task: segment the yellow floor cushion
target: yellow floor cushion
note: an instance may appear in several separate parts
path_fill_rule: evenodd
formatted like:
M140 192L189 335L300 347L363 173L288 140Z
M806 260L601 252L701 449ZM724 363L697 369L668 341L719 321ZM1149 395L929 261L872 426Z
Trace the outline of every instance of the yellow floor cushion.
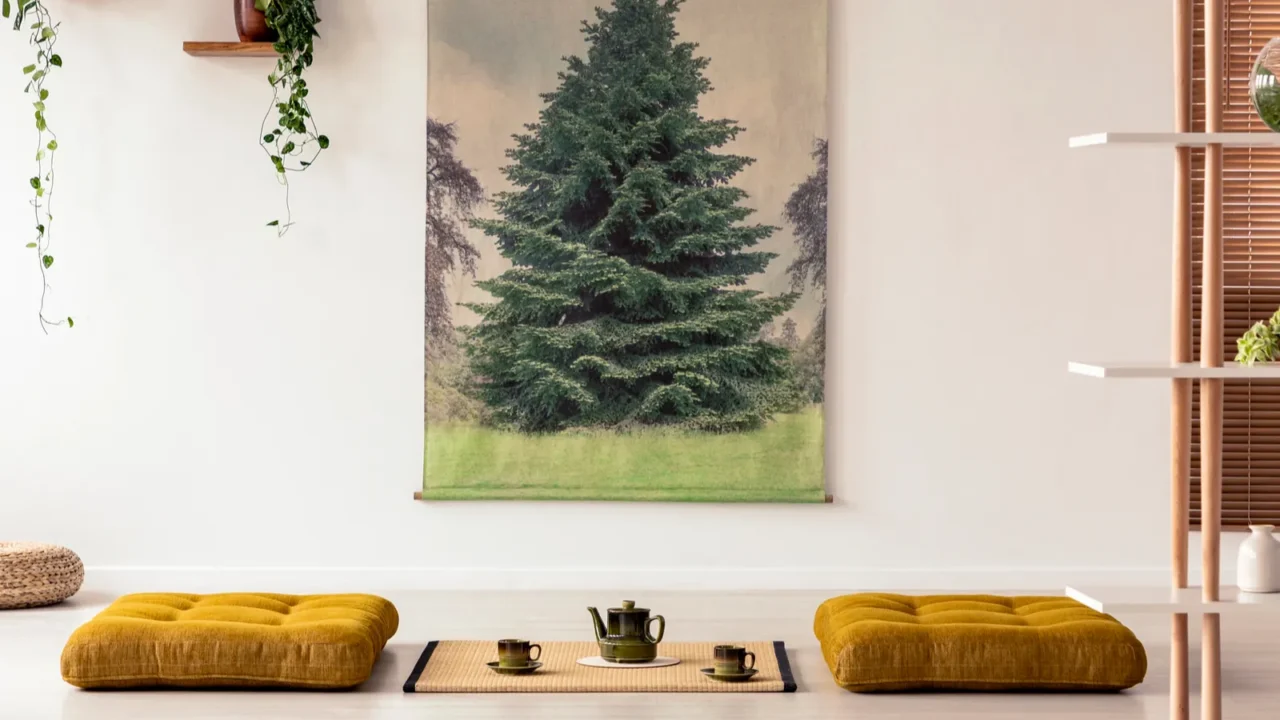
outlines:
M303 596L253 593L206 595L156 593L124 595L72 634L61 655L62 677L70 684L84 688L119 688L152 686L345 688L357 685L369 678L377 658L399 625L396 607L381 597L353 594Z
M1129 629L1110 616L1063 597L1005 597L981 595L914 596L868 593L838 597L822 603L815 617L815 631L830 670L839 686L858 692L897 690L1122 690L1143 681L1148 663L1143 646Z

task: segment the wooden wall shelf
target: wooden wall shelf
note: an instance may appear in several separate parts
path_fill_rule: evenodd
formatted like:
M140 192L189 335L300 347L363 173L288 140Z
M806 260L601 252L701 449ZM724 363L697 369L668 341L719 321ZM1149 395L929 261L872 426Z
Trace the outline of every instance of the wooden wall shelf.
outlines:
M277 57L278 55L271 42L198 42L188 41L183 43L183 49L188 55L210 57Z

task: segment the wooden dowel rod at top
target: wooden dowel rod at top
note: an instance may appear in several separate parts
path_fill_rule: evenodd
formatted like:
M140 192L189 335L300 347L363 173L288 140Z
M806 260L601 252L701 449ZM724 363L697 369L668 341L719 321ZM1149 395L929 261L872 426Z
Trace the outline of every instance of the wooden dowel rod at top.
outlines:
M1175 148L1171 332L1171 362L1180 364L1192 362L1192 267L1191 148ZM1172 381L1171 404L1171 524L1172 584L1174 588L1186 588L1188 583L1188 557L1192 400L1192 380L1176 379ZM1175 132L1190 132L1192 128L1192 0L1174 0L1174 60Z

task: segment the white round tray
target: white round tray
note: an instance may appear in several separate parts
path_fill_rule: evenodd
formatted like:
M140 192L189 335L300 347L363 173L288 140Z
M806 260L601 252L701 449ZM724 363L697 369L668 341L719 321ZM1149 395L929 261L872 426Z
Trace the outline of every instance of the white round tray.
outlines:
M658 657L650 661L638 663L619 663L608 661L599 656L590 656L577 659L577 663L581 665L600 668L621 669L651 668L677 665L681 662L679 658L669 657Z

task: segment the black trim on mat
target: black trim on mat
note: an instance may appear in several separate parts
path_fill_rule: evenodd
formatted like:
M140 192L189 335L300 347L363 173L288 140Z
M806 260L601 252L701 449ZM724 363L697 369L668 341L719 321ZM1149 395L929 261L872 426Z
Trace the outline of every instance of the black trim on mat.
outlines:
M427 645L414 667L409 677L406 681L403 687L403 692L408 693L412 693L416 692L416 684L423 672L431 656L438 645L439 641L430 641Z
M773 644L777 661L784 686L783 692L789 693L797 691L797 687L786 651L785 644L783 641L775 641Z

